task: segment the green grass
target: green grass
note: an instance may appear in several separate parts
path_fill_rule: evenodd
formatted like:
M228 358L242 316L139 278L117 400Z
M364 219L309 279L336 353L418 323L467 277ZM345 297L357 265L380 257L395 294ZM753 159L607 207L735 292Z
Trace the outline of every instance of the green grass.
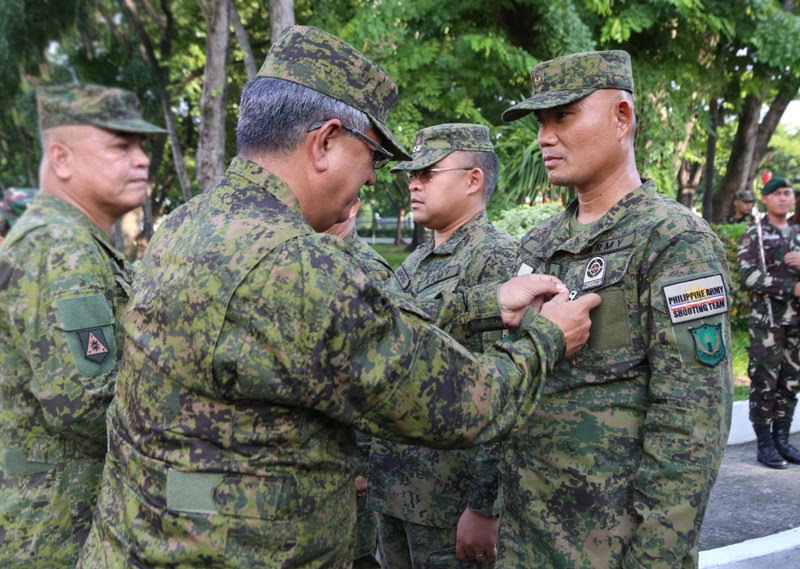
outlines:
M388 261L392 267L396 269L408 255L407 245L374 244L376 245L369 244Z
M749 360L747 352L749 345L749 338L747 328L732 329L732 353L734 377L738 379L737 383L747 382L741 385L736 385L734 391L734 400L746 400L749 396L749 380L747 380L747 369ZM373 246L395 269L409 254L405 245L374 244Z

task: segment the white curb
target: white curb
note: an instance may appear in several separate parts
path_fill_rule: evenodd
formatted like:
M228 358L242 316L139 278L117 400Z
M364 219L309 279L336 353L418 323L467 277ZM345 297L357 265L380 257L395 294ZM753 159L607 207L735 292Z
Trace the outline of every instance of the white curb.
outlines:
M786 569L800 567L800 527L775 534L711 550L699 552L699 569L767 569L782 568Z
M731 428L727 444L732 445L755 441L755 434L751 423L749 419L749 402L745 400L743 401L735 401L733 404ZM794 416L790 431L792 433L800 431L800 419L798 419L798 412Z

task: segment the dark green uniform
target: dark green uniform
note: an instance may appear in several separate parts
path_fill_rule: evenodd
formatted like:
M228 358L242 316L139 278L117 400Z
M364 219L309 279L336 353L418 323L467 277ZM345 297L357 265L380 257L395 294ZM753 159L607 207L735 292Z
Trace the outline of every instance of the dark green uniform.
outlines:
M438 566L444 567L447 559L452 566L464 566L455 557L456 525L466 507L485 516L500 515L499 468L502 457L502 442L467 450L440 450L374 439L370 455L368 507L379 512L381 550L390 567L398 567L408 562L408 556L419 557L423 565L432 556L436 556ZM416 249L399 267L396 274L406 292L421 300L432 300L461 288L468 288L482 283L503 281L513 276L513 263L517 245L511 237L497 230L489 222L484 211L459 228L443 243L434 248L433 238ZM501 330L470 335L464 345L473 353L480 353L501 338ZM420 537L412 545L406 537L406 525L426 526L415 531ZM467 336L464 332L455 331L457 336Z
M113 391L112 377L121 343L117 328L129 291L132 273L122 256L110 246L104 233L76 208L51 195L39 193L25 214L16 222L0 249L0 344L0 446L2 453L0 472L0 567L73 567L90 527L106 446L105 413Z
M727 313L731 288L724 248L705 222L672 200L658 194L651 182L646 182L612 207L602 218L580 230L575 225L577 200L562 213L538 225L521 241L519 271L557 275L575 295L597 291L603 301L592 313L592 332L587 346L548 375L538 407L522 429L516 430L507 442L500 566L506 568L667 569L696 567L699 533L708 498L720 464L730 425L732 397L730 334Z
M114 401L108 413L109 446L95 521L82 557L81 567L155 566L284 567L344 567L351 563L356 504L353 480L358 470L353 429L408 441L454 447L493 441L533 408L540 379L564 353L564 335L552 322L528 311L522 322L524 341L492 347L478 359L423 318L414 307L388 297L343 253L341 239L316 234L304 219L288 186L256 164L237 157L217 186L174 211L156 233L142 261L124 321L125 342ZM461 306L450 312L474 319L478 305ZM493 286L489 295L474 293L497 309Z
M759 425L771 424L775 419L791 421L796 404L796 395L800 387L800 302L794 295L795 284L800 280L800 272L784 261L786 253L800 250L800 233L795 226L788 225L784 232L764 219L762 223L763 244L766 267L766 272L761 270L759 260L759 241L756 226L750 226L742 236L738 252L739 268L742 283L750 292L751 313L749 330L750 340L748 372L751 380L750 395L750 418L752 423Z

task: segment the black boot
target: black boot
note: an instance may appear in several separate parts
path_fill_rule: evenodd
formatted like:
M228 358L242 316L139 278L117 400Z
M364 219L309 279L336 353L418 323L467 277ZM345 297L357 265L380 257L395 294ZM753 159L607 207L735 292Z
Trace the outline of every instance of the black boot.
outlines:
M794 464L800 464L800 451L789 443L789 433L791 424L791 420L773 420L772 436L776 450L787 461Z
M776 469L784 469L788 467L788 463L781 456L778 452L773 441L771 433L771 428L769 424L754 424L753 426L756 434L758 447L757 456L757 461L768 467Z

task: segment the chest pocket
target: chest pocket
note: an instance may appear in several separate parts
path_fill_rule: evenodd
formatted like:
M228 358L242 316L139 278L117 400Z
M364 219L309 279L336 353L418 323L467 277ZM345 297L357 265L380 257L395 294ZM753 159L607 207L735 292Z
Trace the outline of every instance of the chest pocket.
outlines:
M635 276L628 274L635 248L630 247L611 253L567 259L560 263L560 277L567 287L578 294L597 293L602 299L601 304L591 311L592 327L588 343L571 361L572 365L582 368L605 368L625 362L635 362L641 359L641 350L634 346L633 340L639 317L637 285Z
M428 299L433 298L441 294L452 292L457 289L459 282L460 266L452 266L439 269L433 269L426 273L425 277L413 286L412 294L416 297L422 299Z

